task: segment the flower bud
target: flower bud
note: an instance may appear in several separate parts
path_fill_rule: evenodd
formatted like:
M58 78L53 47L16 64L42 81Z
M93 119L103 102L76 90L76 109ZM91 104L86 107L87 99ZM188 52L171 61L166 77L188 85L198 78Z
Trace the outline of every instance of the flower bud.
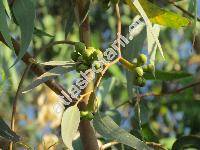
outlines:
M81 119L92 120L94 117L92 113L88 111L81 111L80 113Z
M147 58L146 55L142 54L140 54L137 59L137 66L142 66L147 62Z
M144 77L136 77L135 85L136 83L136 85L141 87L145 86L146 82L146 81Z
M103 53L98 49L97 49L93 52L92 57L93 61L96 60L98 60L98 56L101 57L103 57Z
M148 72L153 72L155 68L154 64L148 64L147 67Z
M82 56L77 52L75 51L71 53L71 58L73 61L77 61L79 57L80 56Z
M142 77L144 73L142 67L136 67L135 70L137 76Z
M95 50L96 49L92 47L88 47L83 53L83 58L86 62L90 62L91 64L92 58L92 54L93 54Z
M79 64L81 65L76 66L76 70L79 72L82 71L86 71L89 67L88 66L84 64Z
M86 47L84 43L80 42L76 42L75 45L75 50L80 53L81 53L82 55L83 51L85 51Z

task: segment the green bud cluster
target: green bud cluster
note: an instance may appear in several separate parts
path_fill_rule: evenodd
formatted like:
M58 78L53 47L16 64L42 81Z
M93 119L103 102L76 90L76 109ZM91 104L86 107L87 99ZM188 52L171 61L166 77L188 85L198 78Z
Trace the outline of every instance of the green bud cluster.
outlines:
M81 111L80 114L82 120L92 120L94 117L92 113L93 112L87 111Z
M86 48L85 44L81 42L76 42L75 45L75 50L71 55L71 59L76 62L80 62L80 64L77 64L76 69L78 72L83 71L85 71L90 68L92 63L97 60L98 60L98 55L100 56L102 55L103 57L103 53L98 49L93 48L95 47L88 47Z
M137 66L134 71L135 76L134 83L136 85L141 87L145 86L146 82L146 81L143 75L147 72L151 72L151 74L154 70L154 65L152 64L145 65L147 62L147 58L145 54L140 54L137 58L137 62L136 66Z
M142 54L141 54L137 57L137 61L136 66L137 66L134 70L135 77L134 82L134 84L141 87L145 85L146 82L143 76L144 74L144 72L142 66L147 62L147 58L146 55Z

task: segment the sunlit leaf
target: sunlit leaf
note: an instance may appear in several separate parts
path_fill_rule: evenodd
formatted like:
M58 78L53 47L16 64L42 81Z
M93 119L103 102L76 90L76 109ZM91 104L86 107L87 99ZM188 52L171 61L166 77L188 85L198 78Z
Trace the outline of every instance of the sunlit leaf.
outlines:
M5 41L12 50L13 48L13 47L10 34L9 33L9 29L7 24L6 13L3 3L3 1L1 0L0 3L0 31L5 40Z
M118 126L111 118L105 115L97 113L94 118L94 122L93 123L95 128L97 132L101 134L102 136L111 140L114 140L120 143L122 143L131 147L135 149L147 150L151 150L150 149L145 143L140 140L123 129Z
M154 23L165 26L173 28L177 28L189 25L190 22L189 19L186 18L181 16L176 13L165 10L152 3L147 0L139 0L139 1L147 15L150 19L151 22ZM132 0L126 0L127 3L135 13L139 13L132 3ZM136 1L138 0L134 0Z
M34 88L40 85L41 84L53 79L58 76L73 70L75 68L72 66L60 66L56 67L46 72L40 76L35 79L29 86L24 89L23 93L26 93L30 91Z
M77 63L70 61L51 61L47 62L40 63L38 64L49 66L71 66L77 64Z
M77 132L80 121L80 112L77 106L75 106L77 105L69 107L64 113L63 113L61 125L61 133L62 139L64 143L70 150L74 148L72 148L72 143L73 139L75 136L76 132Z
M4 122L2 118L0 116L0 136L1 136L8 140L15 142L20 141L20 137L14 132L10 129L8 125Z
M150 34L148 35L152 37L149 38L153 39L158 47L159 50L163 58L164 58L164 56L162 48L160 43L154 32L153 27L152 29L152 25L146 13L143 8L138 0L130 1L132 0L127 0L128 3L130 7L134 7L135 5L136 9L137 9L144 20L147 27L147 29L149 32Z
M172 147L172 150L183 150L187 148L193 148L200 149L200 136L192 135L188 135L190 136L184 136L176 140Z
M158 80L169 81L183 78L190 77L191 75L191 74L184 72L169 72L157 70L155 70L155 78L154 75L151 73L145 73L144 75L145 79L150 80Z
M35 6L33 1L31 0L15 0L13 6L13 13L18 24L20 28L21 34L20 50L18 56L13 65L14 65L23 57L27 50L31 41L34 30L34 26L35 12Z

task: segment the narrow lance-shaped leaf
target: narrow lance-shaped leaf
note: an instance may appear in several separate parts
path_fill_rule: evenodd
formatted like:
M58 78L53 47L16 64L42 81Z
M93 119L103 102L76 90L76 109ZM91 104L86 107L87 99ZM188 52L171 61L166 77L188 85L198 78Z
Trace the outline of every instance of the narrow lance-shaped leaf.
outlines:
M55 36L51 35L48 33L42 30L35 27L34 28L34 33L33 34L40 37L45 36L52 38Z
M70 66L78 64L76 62L68 61L49 61L47 62L40 63L38 64L49 66Z
M27 50L31 41L34 30L34 26L35 12L35 6L33 1L31 0L15 0L13 6L13 13L16 20L20 28L21 34L20 50L17 58L12 66L14 65L23 57Z
M56 67L46 72L40 76L38 77L27 87L25 89L23 92L24 93L26 93L30 91L41 84L53 79L58 76L73 70L75 68L72 66L59 66L57 67Z
M9 29L7 24L6 13L3 3L3 1L1 0L0 3L0 31L5 40L5 41L12 50L13 48L13 47L10 34L9 33Z
M20 137L8 127L8 125L4 122L2 118L0 116L0 136L1 136L8 140L15 142L20 141Z
M73 149L72 146L72 142L77 132L80 121L80 112L77 106L78 105L74 105L74 106L69 107L63 114L61 125L61 135L64 143L67 147L68 148L71 150Z
M130 4L132 6L134 5L137 9L143 18L147 27L147 31L148 29L150 34L148 35L152 37L151 38L155 40L156 45L157 45L160 52L163 58L164 58L164 56L162 48L160 43L157 37L156 37L152 27L152 25L150 21L142 7L139 1L138 0L134 0L133 2L130 0L127 0ZM131 4L130 2L131 1Z
M148 35L150 34L148 29L147 27L147 32L148 46L148 52L150 56L150 63L153 64L154 68L153 70L153 74L155 77L155 64L156 54L157 46L154 39L152 38L153 37ZM160 27L160 26L155 24L153 27L153 30L157 39L159 37Z
M94 122L93 123L95 128L97 132L101 134L102 136L111 140L114 140L120 143L122 143L131 147L138 150L150 150L150 149L145 143L140 140L123 129L118 126L111 118L105 115L101 115L98 113L97 113L94 118Z

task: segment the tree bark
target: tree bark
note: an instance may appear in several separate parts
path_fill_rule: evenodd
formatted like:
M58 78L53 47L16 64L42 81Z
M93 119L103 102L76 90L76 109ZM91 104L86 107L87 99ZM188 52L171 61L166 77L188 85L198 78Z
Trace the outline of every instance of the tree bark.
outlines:
M95 137L95 133L90 123L90 121L86 120L82 120L79 125L79 128L80 136L84 150L97 150L99 149L96 136ZM89 45L90 47L90 29L89 20L88 15L81 25L79 31L80 37L80 41L84 42L88 48ZM88 1L84 0L78 0L77 2L77 6L79 14L80 17L85 7L86 2ZM82 100L84 101L80 103L79 108L81 110L85 110L86 107L88 102L89 96L89 95ZM93 89L93 84L94 83L90 82L83 92L83 94L89 92Z

